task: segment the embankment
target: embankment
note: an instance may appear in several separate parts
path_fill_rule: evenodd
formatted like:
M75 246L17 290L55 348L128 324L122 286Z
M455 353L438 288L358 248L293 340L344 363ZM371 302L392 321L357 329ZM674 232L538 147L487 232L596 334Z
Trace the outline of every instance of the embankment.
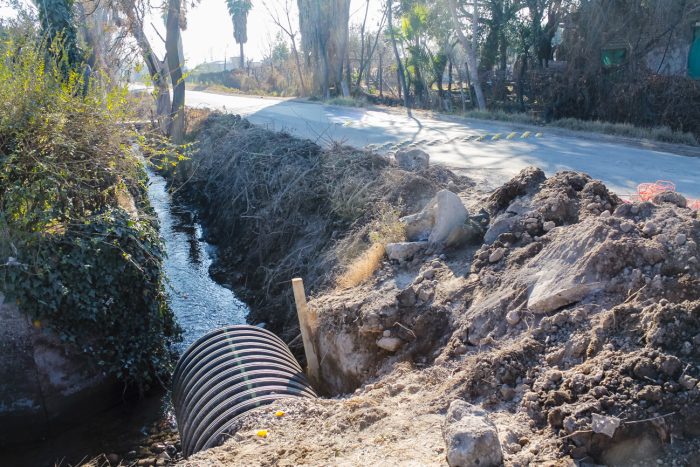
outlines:
M171 344L179 335L164 294L162 267L163 250L154 214L147 200L142 162L130 148L134 135L120 123L128 119L124 90L95 82L86 87L77 72L54 69L34 36L5 41L0 48L6 58L0 62L0 178L0 290L4 298L0 320L0 343L4 357L0 362L0 417L0 444L42 437L61 430L64 421L76 422L120 400L127 387L142 392L166 378L172 363ZM64 83L56 78L69 74Z
M529 168L493 193L479 193L466 179L402 156L398 162L344 147L325 150L285 135L269 133L232 116L212 115L198 130L200 149L176 180L191 179L191 189L202 206L209 233L222 249L219 271L242 271L238 285L264 286L266 274L278 273L257 296L258 319L276 323L275 331L291 333L291 303L280 299L293 275L302 275L313 292L309 305L319 315L316 333L323 388L333 399L286 401L250 412L232 428L233 436L224 446L197 454L187 462L207 464L371 465L518 465L547 464L689 464L700 455L697 421L700 410L700 263L700 220L681 195L662 192L651 201L626 203L584 173L562 172L547 178L540 169ZM355 206L352 217L339 216L344 206Z

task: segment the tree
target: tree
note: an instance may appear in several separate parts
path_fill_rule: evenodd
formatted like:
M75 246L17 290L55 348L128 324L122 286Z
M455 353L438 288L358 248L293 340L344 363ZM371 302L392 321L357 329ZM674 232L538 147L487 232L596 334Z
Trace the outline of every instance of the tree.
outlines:
M134 38L145 63L154 88L153 93L156 103L156 117L159 127L163 134L169 134L170 116L172 109L170 90L167 78L170 74L168 69L166 60L159 59L153 49L149 40L144 31L144 19L149 8L147 3L134 0L122 0L113 4L117 10L126 17L126 24L130 33Z
M234 31L234 38L240 47L240 68L244 69L245 65L244 52L244 45L247 41L247 21L248 15L252 7L252 0L226 0L228 9L232 19Z
M477 103L480 110L486 110L486 104L478 71L478 63L476 53L478 45L478 37L479 9L477 0L471 0L472 6L472 12L468 13L456 4L456 0L448 0L449 7L457 35L460 43L464 49L467 57L467 65L476 97ZM460 18L460 12L462 17L467 17L471 24L471 42L462 30L463 27Z
M170 74L173 93L172 105L170 115L170 119L168 127L168 134L171 140L176 144L180 144L184 141L185 119L185 83L183 71L184 60L180 52L180 47L181 37L180 33L181 27L181 0L168 0L166 24L166 36L165 43L167 58L167 63Z
M281 18L277 11L273 11L264 1L263 3L271 18L276 25L286 34L290 41L292 50L294 57L303 97L307 94L301 63L296 42L297 30L292 26L290 0L285 0L283 9L284 13L284 22Z
M350 0L297 0L299 15L299 26L302 36L302 49L304 53L307 65L311 70L314 82L314 88L325 98L330 98L330 90L333 86L336 92L344 87L343 72L346 62L349 28Z
M399 86L403 93L404 104L407 109L410 109L410 99L408 89L406 82L405 70L404 69L401 57L398 50L393 22L393 0L387 0L387 6L386 4L387 12L388 24L390 39L397 65L397 74Z
M50 46L59 46L61 49L56 51L56 59L63 63L69 68L74 68L82 62L83 58L83 54L78 45L77 38L77 33L73 13L73 0L36 0L39 17L40 22L44 36ZM60 40L60 45L55 42ZM65 67L62 67L66 72Z

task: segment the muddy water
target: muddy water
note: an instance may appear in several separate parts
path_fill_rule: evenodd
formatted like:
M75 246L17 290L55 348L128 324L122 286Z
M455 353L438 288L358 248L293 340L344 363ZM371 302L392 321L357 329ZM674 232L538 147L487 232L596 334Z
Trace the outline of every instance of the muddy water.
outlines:
M149 171L149 199L158 216L167 254L164 267L168 282L167 291L171 307L183 331L183 342L177 346L180 353L196 339L210 330L224 325L244 323L249 309L231 291L218 285L209 276L208 270L216 250L202 240L202 229L192 211L173 200L167 189L165 179ZM169 395L161 392L143 400L121 405L73 428L56 433L43 442L17 446L0 452L0 466L62 466L79 465L101 454L116 453L121 457L145 443L153 424L168 426L173 418L170 410Z

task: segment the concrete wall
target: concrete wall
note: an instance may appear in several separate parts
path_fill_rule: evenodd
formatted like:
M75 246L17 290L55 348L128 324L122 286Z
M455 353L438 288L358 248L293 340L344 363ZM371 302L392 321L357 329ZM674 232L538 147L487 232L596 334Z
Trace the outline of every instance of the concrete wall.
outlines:
M119 389L114 380L108 379L89 365L85 358L63 343L46 328L34 326L27 316L20 312L14 304L6 303L4 296L0 293L0 382L0 446L43 438L69 425L77 423L100 411L107 409L119 401Z

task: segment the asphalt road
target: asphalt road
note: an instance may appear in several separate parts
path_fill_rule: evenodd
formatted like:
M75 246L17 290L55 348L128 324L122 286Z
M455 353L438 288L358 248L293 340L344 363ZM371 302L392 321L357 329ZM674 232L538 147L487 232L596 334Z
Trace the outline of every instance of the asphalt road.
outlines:
M245 96L221 95L203 92L187 91L187 106L212 108L243 115L252 122L276 130L282 130L326 144L341 142L358 147L369 146L374 149L386 152L402 147L420 147L430 153L431 161L457 170L492 187L499 185L525 167L532 165L540 167L549 175L561 170L583 171L604 182L619 195L634 194L639 183L666 180L674 182L678 191L693 198L700 198L700 157L683 156L644 147L642 144L629 144L607 137L582 137L573 132L549 131L545 128L523 135L524 131L516 125L471 120L467 121L415 113L412 118L402 112L332 106L301 101ZM695 152L693 148L685 148L684 153Z

